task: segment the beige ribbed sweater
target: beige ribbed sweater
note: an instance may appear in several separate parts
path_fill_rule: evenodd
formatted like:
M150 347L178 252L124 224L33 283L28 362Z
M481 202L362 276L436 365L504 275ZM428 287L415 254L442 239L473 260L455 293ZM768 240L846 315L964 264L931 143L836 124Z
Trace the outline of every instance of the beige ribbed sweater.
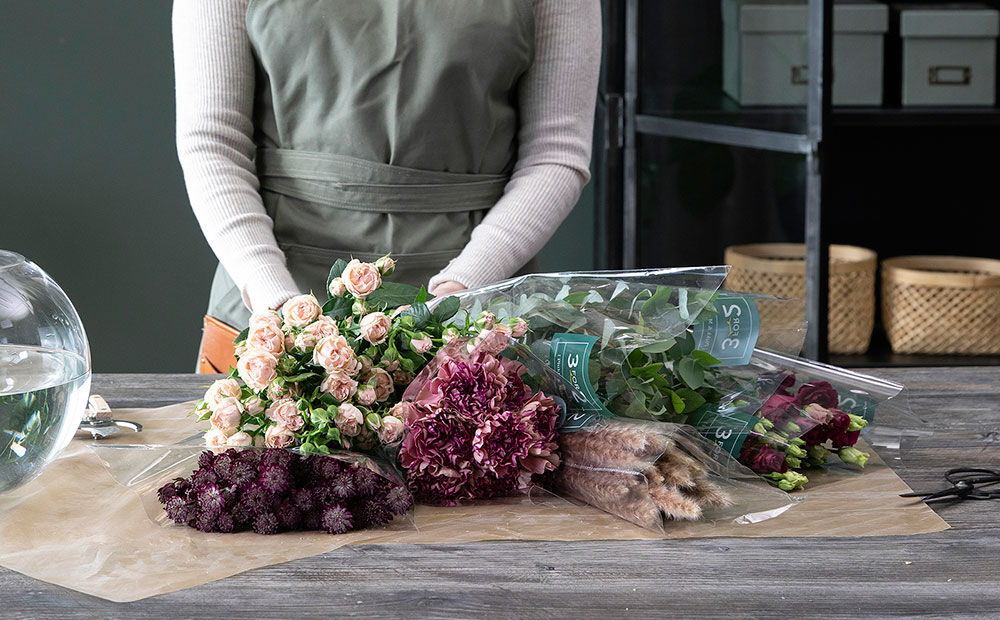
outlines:
M272 222L263 208L252 158L255 151L252 122L254 63L244 19L249 0L174 0L173 19L177 115L177 146L191 205L213 251L243 293L243 299L252 310L277 307L298 291L287 269L285 259L274 238ZM600 56L601 18L599 0L533 0L536 29L535 61L521 82L518 98L521 118L518 160L503 195L474 232L464 251L428 283L430 288L448 279L472 287L509 277L539 251L573 207L589 177L592 127Z

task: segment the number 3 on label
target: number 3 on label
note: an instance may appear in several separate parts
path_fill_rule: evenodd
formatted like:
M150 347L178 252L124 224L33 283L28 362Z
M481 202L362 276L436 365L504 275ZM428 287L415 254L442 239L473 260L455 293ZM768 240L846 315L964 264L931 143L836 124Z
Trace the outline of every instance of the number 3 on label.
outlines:
M737 348L741 345L739 339L731 338L725 338L721 343L721 349L725 349L728 347Z
M732 429L726 429L718 428L715 433L716 438L722 441L727 440L732 434Z

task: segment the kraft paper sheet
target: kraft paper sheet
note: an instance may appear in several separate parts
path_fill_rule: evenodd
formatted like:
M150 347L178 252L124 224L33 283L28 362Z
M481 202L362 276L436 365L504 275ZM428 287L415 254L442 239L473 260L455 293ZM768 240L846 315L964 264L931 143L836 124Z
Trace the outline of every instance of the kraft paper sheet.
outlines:
M565 541L719 537L885 536L930 533L949 528L928 506L897 497L911 489L875 455L863 473L840 471L810 475L809 491L798 495L804 500L774 519L747 525L725 522L672 523L665 535L646 530L596 509L553 498L449 508L416 507L412 524L404 521L381 530L367 530L335 536L324 533L286 533L268 537L252 533L206 534L184 526L156 524L148 515L138 494L118 484L92 449L90 440L76 440L33 482L0 497L0 565L41 580L117 602L127 602L203 584L255 568L325 553L349 544L453 544L492 540L532 540ZM141 434L124 431L100 443L172 445L189 437L204 426L186 414L193 408L189 402L156 409L115 410L115 417L140 422L145 427Z

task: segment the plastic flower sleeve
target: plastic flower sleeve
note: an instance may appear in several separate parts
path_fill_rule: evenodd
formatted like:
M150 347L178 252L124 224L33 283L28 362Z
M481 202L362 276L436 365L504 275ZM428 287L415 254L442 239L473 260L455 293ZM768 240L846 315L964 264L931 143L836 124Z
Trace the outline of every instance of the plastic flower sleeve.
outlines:
M754 523L777 516L793 505L793 500L785 493L770 486L727 454L714 454L713 445L689 426L616 418L600 420L585 428L559 435L563 463L553 478L555 491L592 505L646 528L663 532L671 521L700 520Z
M205 532L253 531L263 534L302 530L324 530L331 533L341 533L366 527L380 527L391 522L393 528L412 528L412 497L394 470L365 455L347 452L304 455L296 450L253 448L206 449L197 436L174 445L96 445L92 448L118 483L138 494L149 517L162 525L185 524Z
M530 329L522 339L532 350L587 395L596 414L671 421L721 397L718 378L727 365L746 365L764 334L771 345L792 353L800 351L805 332L800 302L739 293L717 291L727 267L702 267L648 271L530 275L462 294L462 303L473 319L487 315L499 322L510 316L524 316ZM774 317L769 323L761 324L760 315Z

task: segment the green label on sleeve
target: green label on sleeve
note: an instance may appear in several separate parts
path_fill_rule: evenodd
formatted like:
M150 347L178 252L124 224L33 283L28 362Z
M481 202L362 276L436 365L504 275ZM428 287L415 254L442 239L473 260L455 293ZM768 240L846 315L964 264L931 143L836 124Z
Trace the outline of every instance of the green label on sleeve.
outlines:
M688 424L692 425L705 437L716 444L720 448L734 457L738 457L743 444L751 431L760 420L756 416L738 411L720 411L709 408L689 417Z
M751 297L737 294L720 293L714 302L717 312L711 320L693 326L693 334L696 344L696 349L705 351L721 361L721 366L736 366L748 364L759 336L760 322L757 306Z
M838 392L839 400L838 409L846 413L853 414L864 418L870 425L874 420L875 412L878 405L877 401L865 393L846 390L842 392Z
M587 427L600 417L612 417L612 413L606 409L598 397L588 377L588 365L591 351L598 337L584 335L559 333L552 338L549 365L571 383L578 393L574 402L570 407L560 429L561 432L570 432Z

